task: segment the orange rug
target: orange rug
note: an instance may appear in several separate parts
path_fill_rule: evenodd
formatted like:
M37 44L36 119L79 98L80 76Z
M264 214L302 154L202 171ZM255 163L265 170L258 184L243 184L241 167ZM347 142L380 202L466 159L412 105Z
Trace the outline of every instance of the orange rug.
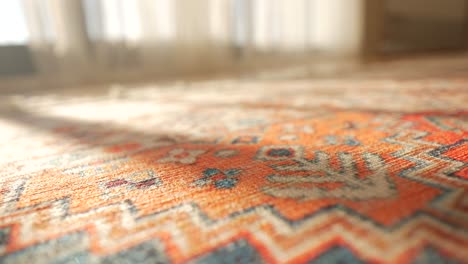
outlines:
M0 113L0 263L380 263L437 263L468 262L468 81L464 79L438 80L417 80L246 82L226 82L202 84L189 87L142 87L120 91L110 96L44 96L8 98Z

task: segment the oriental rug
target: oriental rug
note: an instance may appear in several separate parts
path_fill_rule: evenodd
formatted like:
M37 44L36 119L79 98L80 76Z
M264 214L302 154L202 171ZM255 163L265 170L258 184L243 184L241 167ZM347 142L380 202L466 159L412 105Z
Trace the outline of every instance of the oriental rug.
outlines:
M468 263L468 79L378 80L354 80L217 82L160 87L155 85L116 89L109 95L53 95L4 98L0 112L0 263Z

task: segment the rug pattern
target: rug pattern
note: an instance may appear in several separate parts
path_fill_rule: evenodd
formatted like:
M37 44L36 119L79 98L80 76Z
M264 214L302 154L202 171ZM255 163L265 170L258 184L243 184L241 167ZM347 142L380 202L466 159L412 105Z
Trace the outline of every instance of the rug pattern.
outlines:
M468 94L468 82L461 80L426 80L418 81L250 83L212 84L189 88L142 88L123 91L119 97L59 98L41 97L16 99L15 107L2 110L0 148L1 161L0 206L0 262L7 263L117 263L426 263L468 263Z

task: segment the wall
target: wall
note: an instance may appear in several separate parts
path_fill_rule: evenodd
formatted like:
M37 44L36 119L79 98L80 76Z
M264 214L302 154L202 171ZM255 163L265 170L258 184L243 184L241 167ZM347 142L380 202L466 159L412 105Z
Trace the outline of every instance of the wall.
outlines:
M21 75L25 75L34 73L35 71L31 56L29 51L26 46L22 45L11 45L7 46L0 46L0 77L4 76Z
M466 44L466 28L468 24L467 19L468 1L464 0L386 0L385 39L385 48L390 51L401 50L406 50L410 51L419 50L448 49L455 49L464 47Z

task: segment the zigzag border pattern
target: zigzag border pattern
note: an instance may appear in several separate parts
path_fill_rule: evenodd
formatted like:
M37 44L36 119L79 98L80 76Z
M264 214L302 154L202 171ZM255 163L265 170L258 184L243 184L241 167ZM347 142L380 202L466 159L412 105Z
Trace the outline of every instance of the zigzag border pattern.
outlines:
M305 254L319 250L325 245L330 245L338 242L346 245L364 259L388 262L398 261L411 251L429 244L462 260L468 260L468 255L464 250L468 244L468 231L462 227L449 225L428 214L421 212L391 227L382 226L346 207L338 206L325 208L298 221L289 221L271 206L254 207L232 214L226 218L214 220L205 215L199 207L193 204L185 204L150 215L138 217L138 210L128 201L72 215L68 213L68 199L64 199L18 210L14 215L0 218L0 226L12 226L11 238L5 252L13 252L53 238L58 238L66 234L84 231L89 235L90 249L96 254L103 252L115 252L157 236L166 242L166 249L175 248L183 257L179 258L170 251L166 252L175 262L184 261L211 250L226 242L239 237L244 237L258 247L259 252L263 252L262 247L268 248L269 255L264 255L265 258L275 262L285 262L300 258ZM195 246L200 242L190 238L184 234L198 234L199 239L211 242L211 248L202 248ZM231 226L245 226L245 230L233 232L225 231L221 234L216 230L235 230ZM35 224L41 223L44 217L50 218L49 225L35 228ZM312 235L316 239L303 241L298 238L306 233ZM117 215L118 222L109 222L109 215ZM200 248L194 253L188 249ZM267 232L273 230L274 236ZM362 236L372 232L371 236ZM96 223L100 226L97 230Z

